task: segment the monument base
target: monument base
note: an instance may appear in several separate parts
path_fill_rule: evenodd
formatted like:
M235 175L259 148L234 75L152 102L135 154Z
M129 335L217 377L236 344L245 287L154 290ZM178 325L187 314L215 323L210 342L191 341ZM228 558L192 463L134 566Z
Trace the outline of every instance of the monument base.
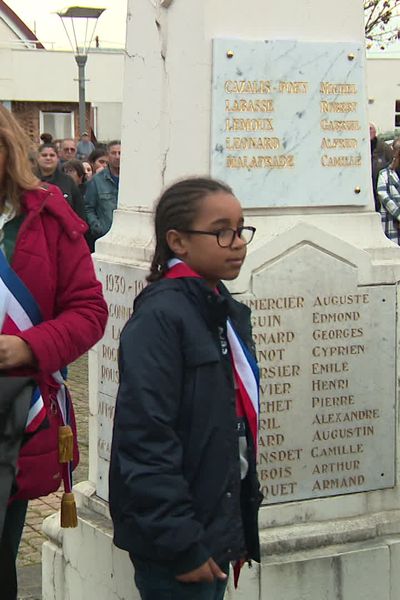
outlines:
M262 564L243 568L238 590L234 590L231 580L225 599L299 600L397 600L400 583L400 573L397 566L400 560L400 511L394 510L358 517L321 522L264 529L261 533ZM116 548L112 542L112 527L107 504L96 496L94 486L89 482L82 482L75 487L79 516L77 529L61 529L59 513L45 519L43 530L50 539L43 545L43 600L87 600L93 598L97 600L140 600L133 578L133 569L127 553Z

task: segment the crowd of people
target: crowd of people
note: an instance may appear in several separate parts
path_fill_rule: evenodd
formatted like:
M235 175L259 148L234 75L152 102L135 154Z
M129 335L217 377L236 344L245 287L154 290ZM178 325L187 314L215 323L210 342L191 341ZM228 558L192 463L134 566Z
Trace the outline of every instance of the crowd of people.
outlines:
M121 150L121 144L119 140L114 140L106 144L99 144L95 146L89 139L88 132L84 132L77 143L74 139L53 140L51 134L45 133L40 135L41 142L36 151L30 151L30 158L34 172L41 181L55 185L60 189L63 195L78 216L86 222L88 226L86 237L90 250L94 251L95 241L107 233L111 226L113 217L113 213L117 206Z

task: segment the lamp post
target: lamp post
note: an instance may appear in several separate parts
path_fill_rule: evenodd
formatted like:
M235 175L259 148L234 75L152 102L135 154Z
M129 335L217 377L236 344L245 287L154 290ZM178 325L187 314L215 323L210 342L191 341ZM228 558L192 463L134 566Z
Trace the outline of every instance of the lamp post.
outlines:
M98 20L105 8L94 8L88 7L74 6L69 7L57 12L62 22L71 47L75 55L75 59L78 66L79 102L79 130L80 136L86 129L85 84L85 68L88 53L94 34ZM79 33L83 31L82 37ZM80 42L78 45L78 38Z

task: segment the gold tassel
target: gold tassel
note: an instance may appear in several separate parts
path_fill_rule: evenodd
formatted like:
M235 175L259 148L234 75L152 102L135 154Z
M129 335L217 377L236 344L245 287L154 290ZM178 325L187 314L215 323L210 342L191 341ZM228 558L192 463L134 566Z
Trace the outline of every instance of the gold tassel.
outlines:
M59 447L59 461L61 464L69 462L73 460L73 433L71 427L68 425L59 427L58 435Z
M61 528L70 528L77 527L77 512L74 495L73 493L67 493L65 492L62 497L61 506Z

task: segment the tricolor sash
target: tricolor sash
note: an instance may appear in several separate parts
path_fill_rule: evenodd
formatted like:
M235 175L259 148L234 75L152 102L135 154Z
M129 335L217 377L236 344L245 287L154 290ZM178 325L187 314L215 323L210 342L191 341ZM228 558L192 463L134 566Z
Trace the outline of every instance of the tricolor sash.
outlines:
M20 332L40 324L43 320L40 309L35 299L29 290L11 267L2 251L0 249L0 333L8 335L16 335ZM62 424L59 428L59 461L62 465L64 486L67 503L71 502L73 455L73 434L70 426L71 402L68 390L65 385L65 378L60 370L52 374L54 385L58 388L57 395L57 403ZM25 429L26 433L35 433L47 417L46 408L39 386L35 386L32 396ZM62 526L75 526L73 525L63 525L63 514L61 515Z
M257 454L258 442L259 404L259 371L257 363L255 359L236 331L229 317L227 323L227 336L231 354L235 380L238 394L241 411L246 418L256 454ZM177 278L190 277L201 278L198 274L191 269L188 265L179 259L174 258L168 261L169 270L166 274L165 278Z
M258 441L259 409L259 370L255 359L241 339L234 328L229 318L227 321L227 334L229 346L231 351L233 367L240 400L242 406L243 412L246 417L251 435L255 451L257 457Z
M2 251L0 251L0 330L2 334L13 335L25 330L42 322L42 317L38 306L31 293L10 266ZM46 411L42 397L39 389L37 386L33 392L26 425L26 433L32 433L38 429L46 417Z
M236 331L229 317L227 320L227 337L231 355L231 359L236 389L236 406L237 414L243 415L246 419L256 455L257 457L258 439L259 411L259 371L257 363L255 359ZM181 260L175 258L168 261L168 270L165 277L171 279L189 277L202 278ZM233 566L235 589L237 587L241 569L245 561L243 560L237 560Z

